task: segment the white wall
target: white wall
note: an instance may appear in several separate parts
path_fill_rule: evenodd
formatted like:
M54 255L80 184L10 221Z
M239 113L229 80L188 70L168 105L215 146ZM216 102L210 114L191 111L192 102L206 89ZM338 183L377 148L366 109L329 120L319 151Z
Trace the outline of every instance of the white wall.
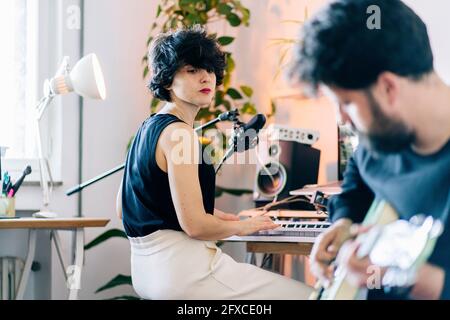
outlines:
M435 0L431 1L421 0L402 0L408 5L425 21L431 41L435 62L435 69L448 85L450 82L450 40L448 31L450 30L449 11L450 13L450 1L446 0Z
M149 1L97 0L87 0L85 6L85 52L96 52L101 62L105 76L108 97L106 103L99 103L92 101L85 101L83 179L88 179L125 162L126 148L128 141L149 114L149 106L150 96L143 80L141 60L146 52L146 39L155 14L155 1ZM93 295L94 291L118 274L130 274L130 260L129 245L127 239L112 239L86 252L86 268L82 283L83 287L81 298L96 299L110 297L120 294L132 293L131 289L125 287L107 291L103 294ZM83 214L87 216L110 217L111 221L107 228L122 228L122 222L115 217L115 199L122 173L120 172L86 189L83 193ZM92 229L87 231L86 242L94 238L101 231Z

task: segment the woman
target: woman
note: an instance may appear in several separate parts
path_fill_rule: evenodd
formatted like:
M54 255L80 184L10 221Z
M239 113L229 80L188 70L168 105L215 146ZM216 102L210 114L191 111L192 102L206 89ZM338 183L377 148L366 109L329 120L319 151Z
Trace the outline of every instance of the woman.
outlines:
M198 26L191 29L183 29L159 35L153 42L149 54L152 76L149 87L155 97L167 102L163 108L144 122L138 131L128 154L121 190L118 195L118 214L123 216L123 223L131 244L132 281L135 291L144 299L304 299L310 294L310 288L301 283L247 264L236 262L217 247L214 241L234 235L246 235L262 230L272 229L278 227L267 217L256 217L241 221L234 215L225 213L214 208L215 173L209 159L204 159L200 151L198 138L193 129L194 120L200 108L209 106L215 95L215 87L222 84L225 62L225 57L214 38L208 37L204 29Z

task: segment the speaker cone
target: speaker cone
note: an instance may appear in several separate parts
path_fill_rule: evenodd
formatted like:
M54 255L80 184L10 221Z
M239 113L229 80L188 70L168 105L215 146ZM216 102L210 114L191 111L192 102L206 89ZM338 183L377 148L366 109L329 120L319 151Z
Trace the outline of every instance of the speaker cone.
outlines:
M256 179L256 183L258 191L264 196L269 197L274 197L282 192L286 184L287 180L287 175L284 166L279 163L275 162L270 162L259 169L257 173Z

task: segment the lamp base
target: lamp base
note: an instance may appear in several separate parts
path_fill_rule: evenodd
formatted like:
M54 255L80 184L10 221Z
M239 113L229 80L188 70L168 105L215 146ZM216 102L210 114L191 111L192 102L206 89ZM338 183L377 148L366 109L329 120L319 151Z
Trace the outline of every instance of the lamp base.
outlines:
M57 218L58 216L58 214L54 212L47 211L41 210L41 211L33 213L33 217L38 218Z

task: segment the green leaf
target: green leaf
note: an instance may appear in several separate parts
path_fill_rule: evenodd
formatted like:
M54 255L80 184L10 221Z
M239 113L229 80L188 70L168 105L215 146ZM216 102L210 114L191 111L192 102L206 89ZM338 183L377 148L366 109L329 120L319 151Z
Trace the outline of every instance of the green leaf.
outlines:
M231 76L230 72L227 72L224 76L223 84L224 88L226 88L227 89L230 85L231 80Z
M244 114L256 115L257 113L257 111L255 105L252 103L249 102L245 103L241 110L241 113Z
M253 190L243 189L236 189L226 188L218 186L216 186L215 192L215 196L218 197L222 196L225 192L226 193L236 196L241 196L245 194L253 194Z
M227 100L223 100L222 105L225 106L225 107L227 111L231 110L231 103Z
M231 26L236 27L240 25L241 24L241 20L238 15L237 15L233 13L229 13L226 18L228 22L229 22Z
M200 24L204 25L208 23L208 15L204 12L200 12L199 15L198 14Z
M223 36L221 37L220 37L216 40L218 41L220 45L225 46L231 44L234 40L236 38L228 36Z
M131 276L129 276L120 274L111 280L106 284L98 289L97 289L95 293L99 293L100 292L117 286L126 285L132 285L132 280Z
M127 240L127 236L126 233L122 230L116 229L112 229L103 233L90 242L84 246L84 249L87 250L109 239L109 238L116 237L126 238Z
M232 73L235 69L235 62L231 55L232 54L228 55L226 60L227 62L227 64L226 69L228 73Z
M156 18L158 18L160 15L162 11L161 5L158 5L157 10Z
M224 92L220 90L217 90L215 96L215 106L220 106L222 104L224 96Z
M272 99L271 101L271 112L270 116L276 115L275 114L277 110L277 106L276 104Z
M229 88L227 91L227 95L229 95L232 99L237 100L241 99L243 98L241 94L235 89L233 88Z
M149 72L149 70L148 66L145 66L143 73L143 78L145 79L147 76Z
M221 3L217 6L217 10L220 14L224 15L228 15L231 14L232 8L232 7L227 4L223 3Z
M242 11L243 16L242 18L242 22L243 22L245 26L249 26L250 17L251 15L249 9L245 8Z
M153 98L151 102L150 109L152 110L150 110L152 114L157 112L157 108L160 102L160 100L156 98Z
M200 109L196 117L196 120L208 120L213 116L215 115L213 111L212 113L209 109L209 107L205 107L205 108Z
M215 5L212 0L206 0L205 2L206 6L205 11L210 11L214 6L215 8Z
M146 45L147 43L147 48L149 46L153 39L153 38L151 35L147 40Z
M194 4L199 0L180 0L179 3L180 7L187 6L192 5L190 4Z
M125 295L121 296L119 296L108 299L103 299L106 300L141 300L141 298L133 296Z
M170 22L170 27L174 29L177 27L178 23L178 19L175 17L171 19Z
M251 96L252 98L253 93L253 89L251 87L242 85L241 87L240 85L240 88L245 95L250 98Z
M195 24L204 24L204 22L201 22L205 19L204 18L202 19L201 15L196 12L195 13L191 13L186 16L184 21L188 24L187 25L191 26Z

